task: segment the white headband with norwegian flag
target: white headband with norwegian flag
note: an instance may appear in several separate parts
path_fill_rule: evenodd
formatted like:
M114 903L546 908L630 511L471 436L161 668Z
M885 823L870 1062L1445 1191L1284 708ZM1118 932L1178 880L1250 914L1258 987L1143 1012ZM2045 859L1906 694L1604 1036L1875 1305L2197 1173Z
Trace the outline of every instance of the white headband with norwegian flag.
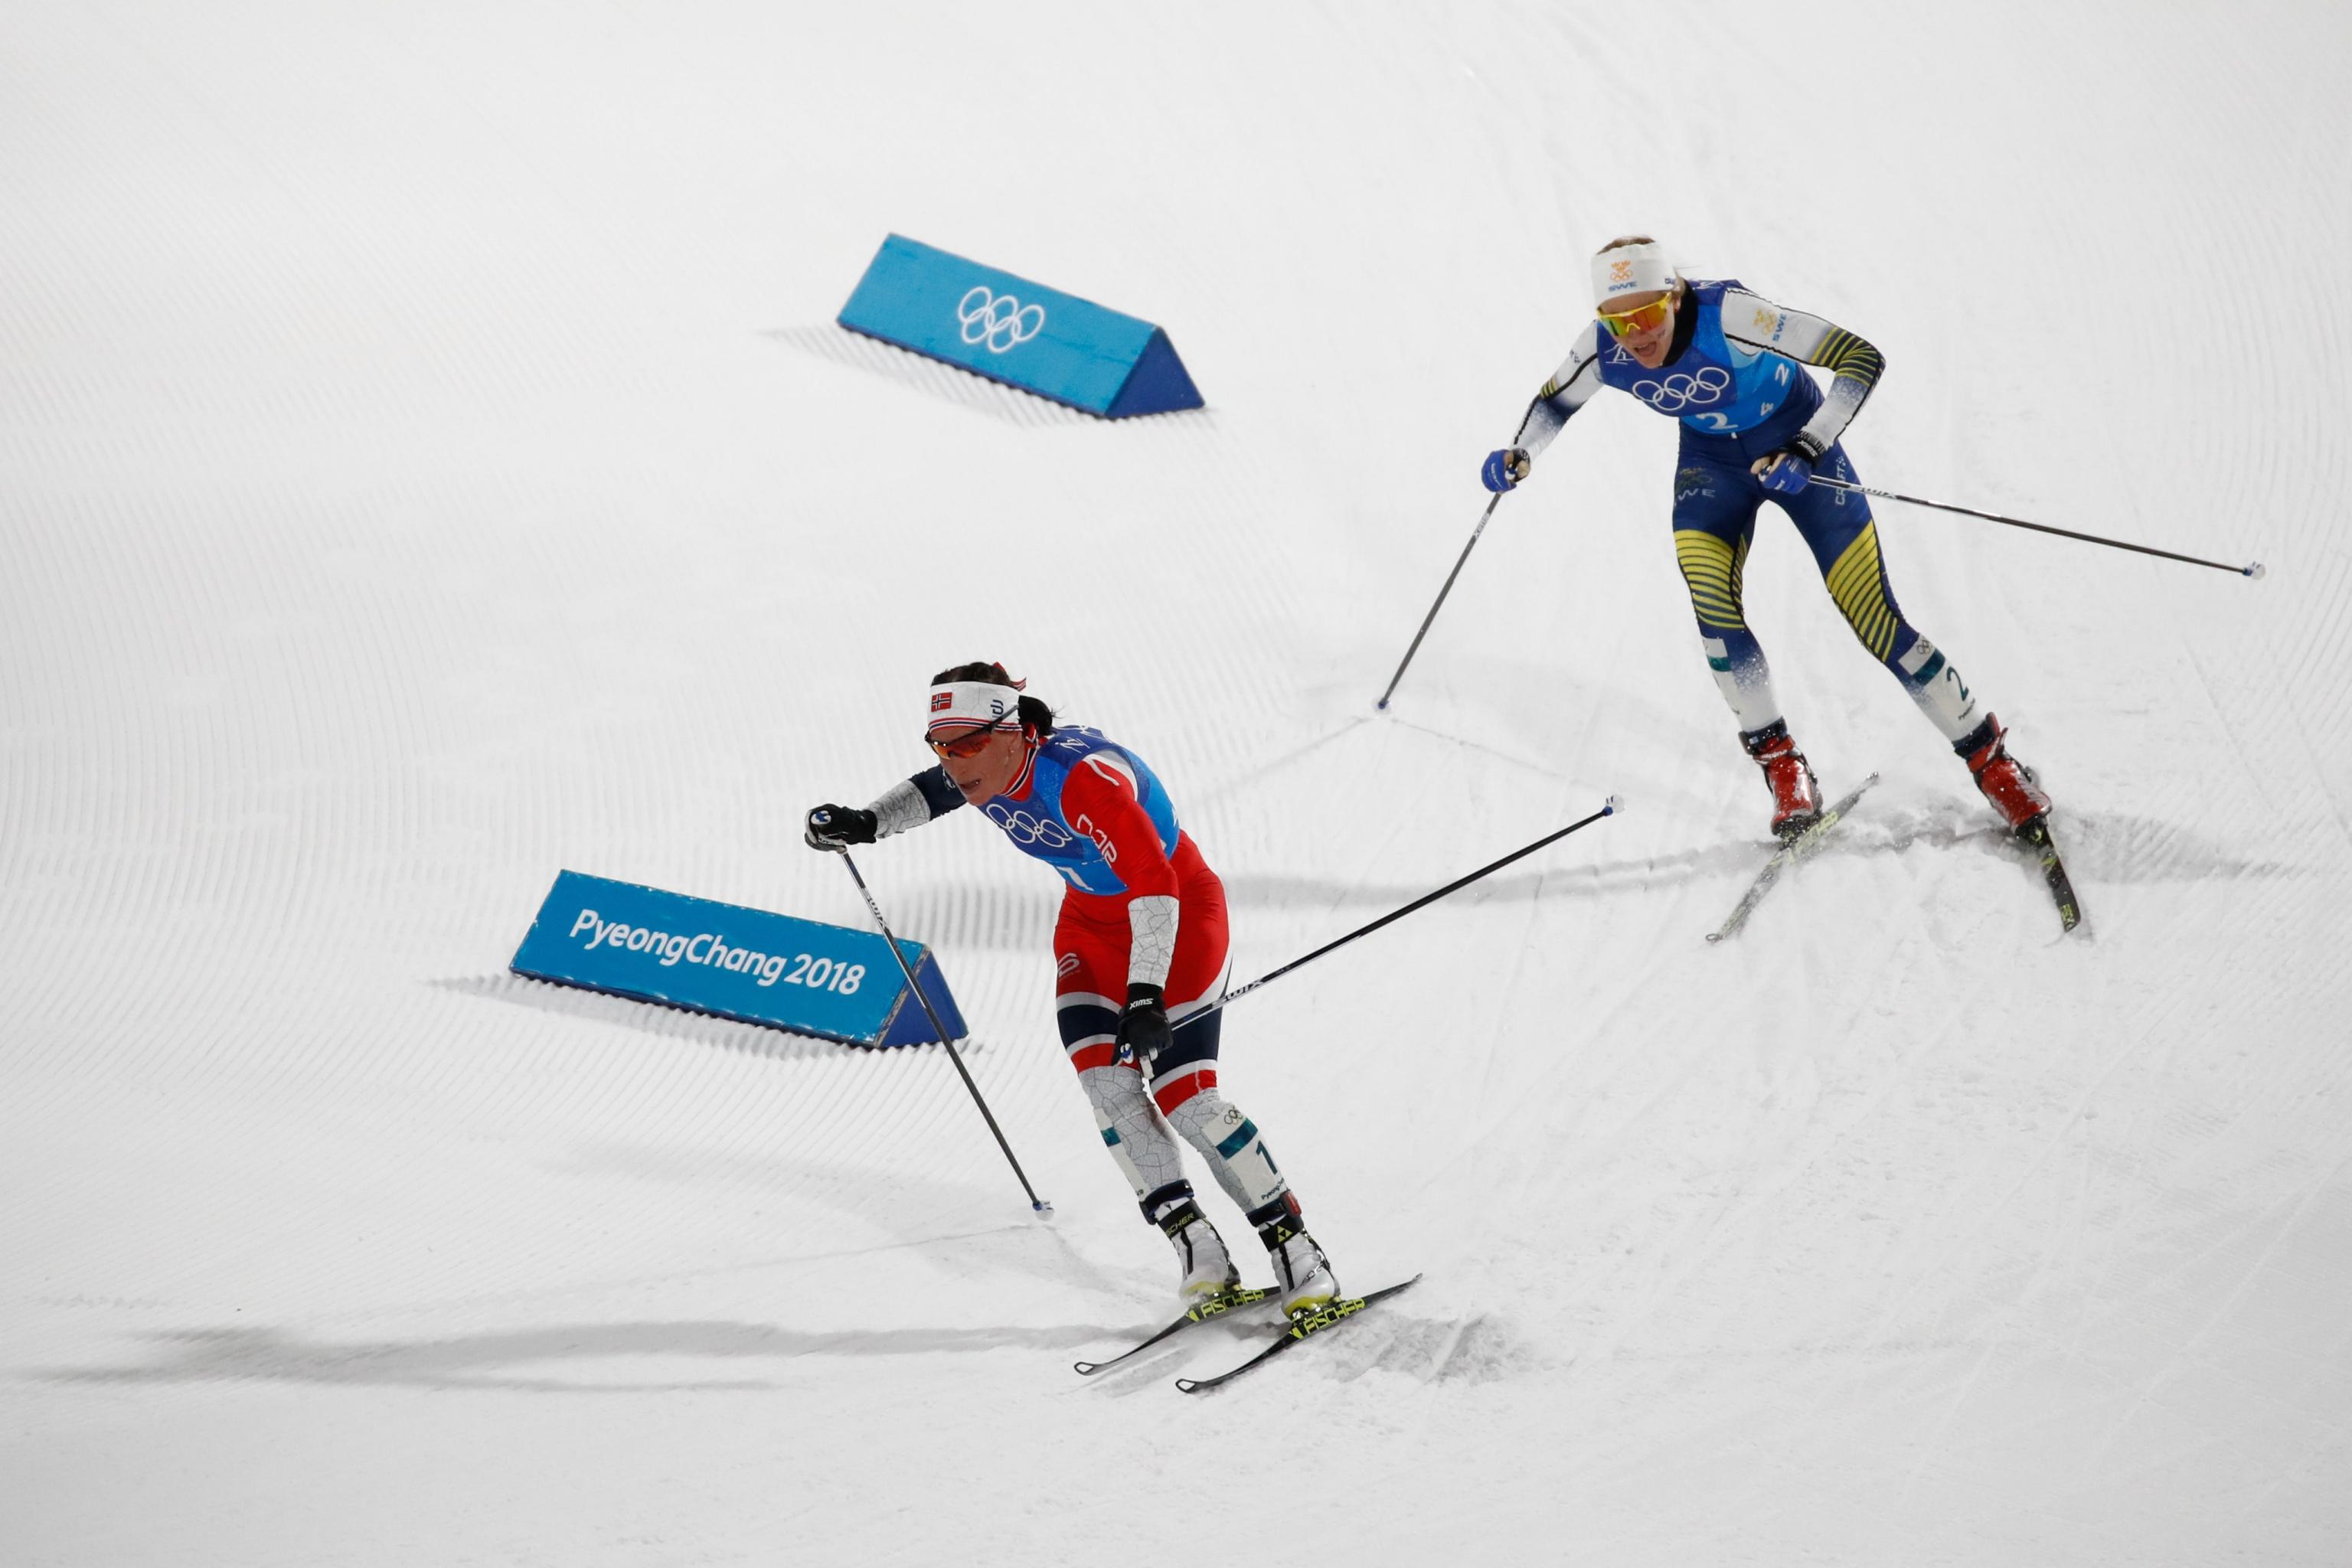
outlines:
M1019 688L989 682L954 681L934 686L929 692L928 736L937 737L944 731L972 732L984 729L1013 730L1019 728Z

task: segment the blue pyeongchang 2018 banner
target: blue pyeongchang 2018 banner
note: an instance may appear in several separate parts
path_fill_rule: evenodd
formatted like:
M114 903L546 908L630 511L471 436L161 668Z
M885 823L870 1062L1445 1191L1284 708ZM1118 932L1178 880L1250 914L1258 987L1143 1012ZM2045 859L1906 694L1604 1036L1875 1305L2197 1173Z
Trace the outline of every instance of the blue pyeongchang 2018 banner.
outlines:
M564 870L559 876L509 967L520 974L863 1046L893 1046L932 1042L937 1035L879 933L810 921ZM920 943L901 940L898 946L953 1037L963 1038L967 1030L932 954Z
M1112 418L1201 407L1202 398L1164 331L1152 324L903 237L892 234L885 241L838 317L840 325L1098 416Z

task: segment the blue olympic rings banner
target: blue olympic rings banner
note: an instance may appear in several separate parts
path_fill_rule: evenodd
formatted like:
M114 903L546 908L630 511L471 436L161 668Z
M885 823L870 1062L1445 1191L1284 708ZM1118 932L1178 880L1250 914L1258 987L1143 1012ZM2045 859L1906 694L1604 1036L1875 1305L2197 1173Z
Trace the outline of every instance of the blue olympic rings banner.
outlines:
M1161 328L1034 282L894 234L887 237L837 319L842 326L1092 414L1112 418L1200 407L1204 403Z
M520 974L862 1046L885 1047L932 1042L937 1035L879 933L819 923L564 870L561 872L509 967ZM902 939L898 945L951 1036L961 1039L968 1032L933 955L921 944Z

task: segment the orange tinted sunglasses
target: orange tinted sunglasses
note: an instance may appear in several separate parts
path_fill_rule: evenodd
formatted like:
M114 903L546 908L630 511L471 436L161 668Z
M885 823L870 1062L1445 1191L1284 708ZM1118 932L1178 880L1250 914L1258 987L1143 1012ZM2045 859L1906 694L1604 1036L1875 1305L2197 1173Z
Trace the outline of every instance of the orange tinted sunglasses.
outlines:
M1635 333L1651 331L1663 325L1671 316L1675 304L1675 295L1670 291L1655 300L1621 311L1601 309L1598 316L1613 336L1622 338Z
M927 737L928 742L937 754L944 758L967 759L979 755L996 733L1003 732L992 728L984 727L945 741Z

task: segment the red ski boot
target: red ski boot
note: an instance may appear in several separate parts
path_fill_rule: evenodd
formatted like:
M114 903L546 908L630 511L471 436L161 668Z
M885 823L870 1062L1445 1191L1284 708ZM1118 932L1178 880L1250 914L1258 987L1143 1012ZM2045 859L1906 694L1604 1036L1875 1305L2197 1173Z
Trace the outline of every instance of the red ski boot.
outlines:
M2006 752L2005 732L1996 717L1989 714L1984 723L1954 748L1966 761L1982 794L2014 834L2024 835L2052 808L2048 796L2039 789L2032 772Z
M1784 842L1794 837L1821 819L1817 783L1812 770L1788 733L1785 721L1777 720L1761 730L1741 733L1741 739L1750 756L1759 764L1775 800L1770 831Z

